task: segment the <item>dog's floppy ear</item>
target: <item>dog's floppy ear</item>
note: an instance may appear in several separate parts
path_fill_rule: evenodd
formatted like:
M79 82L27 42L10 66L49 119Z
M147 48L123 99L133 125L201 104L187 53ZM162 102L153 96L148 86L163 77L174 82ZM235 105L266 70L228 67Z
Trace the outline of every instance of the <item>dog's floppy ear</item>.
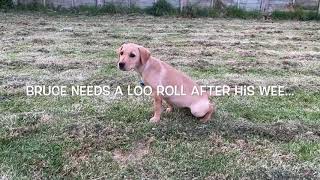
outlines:
M150 57L150 51L148 49L141 46L139 47L138 47L140 54L140 58L141 64L145 64Z
M123 44L124 45L123 43L119 49L118 47L117 53L120 58L120 52L123 48Z

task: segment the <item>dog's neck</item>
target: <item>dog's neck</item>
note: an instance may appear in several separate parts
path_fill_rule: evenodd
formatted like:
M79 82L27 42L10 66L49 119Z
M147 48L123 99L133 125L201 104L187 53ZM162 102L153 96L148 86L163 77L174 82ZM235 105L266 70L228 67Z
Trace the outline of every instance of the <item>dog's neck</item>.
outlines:
M150 62L154 60L153 59L150 55L150 58L145 62L147 63L143 64L136 68L136 70L139 74L142 78L143 77L143 73L147 67L150 67L148 66L152 63Z

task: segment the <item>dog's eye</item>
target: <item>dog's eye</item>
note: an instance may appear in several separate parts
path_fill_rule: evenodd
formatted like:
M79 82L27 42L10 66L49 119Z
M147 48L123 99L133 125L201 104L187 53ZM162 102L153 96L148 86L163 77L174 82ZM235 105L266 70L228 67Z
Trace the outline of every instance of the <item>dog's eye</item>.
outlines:
M123 55L123 52L120 52L120 55Z
M136 55L131 53L129 56L132 58L136 57L134 56Z

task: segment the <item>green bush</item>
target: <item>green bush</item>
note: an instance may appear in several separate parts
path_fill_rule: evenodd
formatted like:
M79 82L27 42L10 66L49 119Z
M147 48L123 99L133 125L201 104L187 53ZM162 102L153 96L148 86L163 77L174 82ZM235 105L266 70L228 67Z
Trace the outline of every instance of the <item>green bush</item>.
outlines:
M235 7L229 7L227 8L226 9L225 16L234 18L237 17L241 17L239 18L245 17L245 13L246 13L245 11L239 8Z
M77 8L75 8L75 12L78 14L94 15L109 14L119 14L138 13L143 13L143 11L139 8L135 6L128 7L122 6L118 6L114 4L110 3L100 7L88 6L81 6Z
M107 4L101 7L97 7L99 8L92 6L80 6L74 9L77 14L93 15L106 14L112 14L121 13L123 12L122 8L117 6L113 4Z
M307 20L305 21L310 20L320 20L320 15L317 15L319 14L315 11L309 11L305 12L305 13L302 20Z
M243 9L235 7L236 6L231 6L233 7L227 7L225 11L225 17L237 18L248 19L257 19L262 17L261 13L258 11L247 11Z
M295 8L295 10L293 11L281 11L275 10L277 11L272 12L272 19L281 20L300 20L304 21L311 20L320 20L320 16L318 16L317 12L313 11L304 10L301 8Z
M13 7L13 3L12 0L0 0L0 9L8 9Z
M185 17L192 17L190 18L195 17L204 16L208 16L207 12L198 8L199 7L191 6L186 6L186 8L185 6L180 14Z
M194 6L186 6L182 11L180 14L181 16L186 17L192 17L190 18L199 17L218 17L219 15L219 11L217 9L209 8L205 8Z
M210 8L209 10L208 8L209 17L219 17L220 15L220 11L218 9Z
M33 3L29 4L20 4L14 8L17 10L24 11L39 11L47 13L57 13L62 14L60 13L67 14L79 14L91 16L106 14L118 14L139 13L143 13L143 12L140 8L133 6L130 7L118 6L114 4L110 3L100 7L90 6L81 6L69 9L64 8L60 7L62 6L54 7L49 6L45 7L41 4L37 3Z
M247 11L243 9L235 7L228 7L224 9L222 6L218 6L219 8L206 8L195 6L189 5L183 8L181 12L165 0L160 0L154 3L152 7L144 9L134 6L129 7L116 5L112 3L108 3L101 7L89 6L82 6L70 9L66 9L61 7L52 7L48 6L44 7L42 4L36 3L26 4L28 5L20 4L14 7L12 0L0 0L0 9L8 9L24 11L38 11L43 12L49 14L58 14L62 13L67 14L81 14L90 15L113 14L126 14L137 13L141 14L145 13L156 16L173 15L192 18L197 17L218 17L220 16L232 18L253 19L257 19L262 18L262 14L258 11ZM304 21L311 20L320 20L320 16L314 11L306 10L300 7L295 7L294 11L274 11L271 15L272 19L279 20L300 20Z
M170 15L174 15L175 14L177 10L169 3L165 0L160 0L155 3L154 3L152 7L146 9L146 12L149 14L156 16Z
M15 7L16 10L25 11L36 11L47 12L48 8L43 6L42 4L36 3L31 3L29 4L20 4Z
M277 11L272 12L271 17L273 18L271 19L284 20L291 19L295 19L295 18L297 14L294 12L288 12L276 10Z
M122 9L120 7L116 6L113 4L107 4L101 7L89 6L81 6L74 8L74 12L77 14L93 15L108 14L114 14L122 12Z
M317 12L313 11L307 11L300 9L299 9L295 11L294 14L294 19L305 21L310 20L318 20L319 18L317 14Z

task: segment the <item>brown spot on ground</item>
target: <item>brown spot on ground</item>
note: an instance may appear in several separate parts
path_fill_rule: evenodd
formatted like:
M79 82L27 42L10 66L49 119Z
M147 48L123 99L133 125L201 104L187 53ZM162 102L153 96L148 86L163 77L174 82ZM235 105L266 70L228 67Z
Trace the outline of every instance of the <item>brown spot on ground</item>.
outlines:
M0 61L0 67L2 66L7 67L11 69L16 69L23 68L25 66L29 65L33 62L35 61Z
M136 142L132 150L130 151L124 151L120 149L115 149L113 152L113 159L120 164L120 165L125 166L130 163L138 162L139 161L145 156L150 153L150 144L155 140L154 137L152 137L148 139L139 140L141 141Z
M38 130L40 126L39 124L34 124L36 125L27 126L23 127L11 128L7 130L7 134L5 138L6 139L12 139L24 136L26 136L37 131Z
M68 176L73 172L79 171L83 162L87 162L89 159L90 154L92 153L96 146L94 144L90 143L86 143L82 145L81 145L79 149L76 149L69 152L69 151L66 152L64 156L68 159L69 159L69 163L64 165L62 172L63 176Z
M53 116L48 114L43 114L40 119L39 122L45 124L51 123L53 120Z
M128 134L133 132L133 129L129 128L127 128L113 127L112 125L108 125L96 123L89 123L87 124L72 124L66 127L65 132L64 132L66 136L67 137L72 139L81 143L90 142L92 142L94 147L100 148L103 147L103 149L109 150L113 150L116 148L120 147L128 141Z
M32 43L43 45L46 45L55 44L55 41L51 39L36 38L32 40Z

